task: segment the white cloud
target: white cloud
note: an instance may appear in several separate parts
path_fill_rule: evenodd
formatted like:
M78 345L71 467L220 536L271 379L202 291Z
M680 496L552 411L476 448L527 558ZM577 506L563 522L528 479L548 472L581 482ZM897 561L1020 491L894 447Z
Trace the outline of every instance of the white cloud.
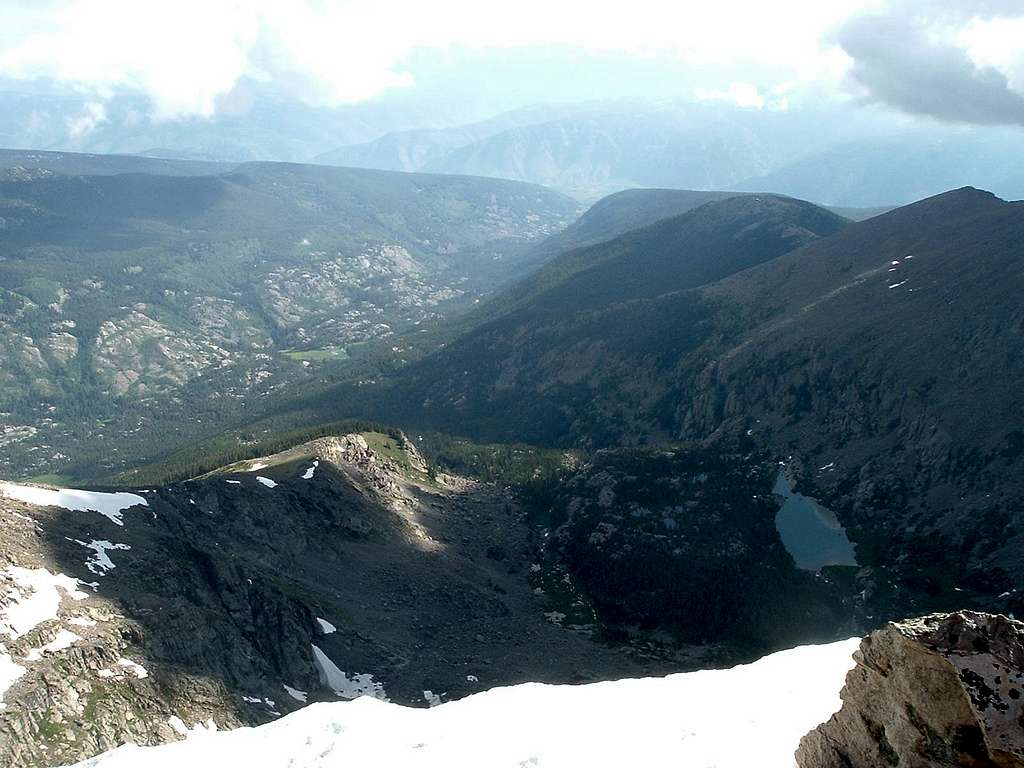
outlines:
M106 108L102 102L88 102L79 115L66 120L68 135L72 138L78 138L89 134L99 125L107 121Z
M851 58L850 82L860 89L864 98L902 111L948 122L1024 126L1024 92L1021 88L1024 71L1024 58L1020 43L1024 36L1024 4L1017 0L895 0L879 10L852 17L837 30L836 39Z
M732 82L727 90L716 90L699 88L694 92L697 99L703 101L722 101L731 103L741 107L762 109L766 104L766 100L759 91L758 86L748 83Z
M599 53L621 52L648 57L672 57L699 72L705 96L756 106L778 107L780 101L773 92L778 83L836 87L851 61L835 44L829 32L859 12L886 7L884 0L632 0L628 3L593 0L363 0L174 0L1 0L0 5L0 76L18 79L49 78L79 87L100 101L121 90L140 91L150 97L154 119L212 115L231 100L225 98L242 78L275 82L309 103L332 105L365 100L390 90L415 86L415 72L409 70L409 55L422 50L517 48L558 45ZM1019 47L1009 33L976 26L967 44L972 53L991 57L985 40L1002 40L999 67L1020 67ZM938 0L913 0L926 10ZM993 5L1017 0L985 0Z
M973 19L960 33L958 42L978 65L992 67L1001 71L1007 76L1011 88L1024 93L1024 17L1015 19Z

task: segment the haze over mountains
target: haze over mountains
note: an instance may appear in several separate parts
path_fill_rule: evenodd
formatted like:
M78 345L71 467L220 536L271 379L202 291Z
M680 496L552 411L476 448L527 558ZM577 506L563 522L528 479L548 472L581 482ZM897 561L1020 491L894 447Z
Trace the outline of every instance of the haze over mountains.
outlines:
M0 123L0 146L228 162L279 160L387 170L479 175L547 185L588 203L625 188L666 187L679 189L769 191L844 207L894 206L971 183L1008 199L1024 198L1024 176L1017 163L1022 144L1020 128L977 127L969 129L924 121L893 121L891 117L836 106L812 110L777 111L712 103L631 101L547 102L489 114L483 105L451 105L435 100L401 100L331 109L309 107L273 90L248 84L243 109L202 120L155 122L144 118L145 102L122 97L105 104L101 118L84 130L70 128L88 112L89 102L63 91L46 96L0 90L6 120Z
M317 162L411 171L421 170L512 178L551 186L590 201L619 189L637 187L771 191L834 205L861 207L902 204L971 182L1011 199L1024 197L1024 189L1018 159L1022 140L1019 129L966 131L926 124L897 127L884 133L841 111L791 115L721 107L636 105L598 105L567 117L500 129L502 120L444 131L391 133L369 143L342 148L316 157Z
M1024 768L1024 487L1024 6L1017 0L805 0L686 2L319 0L53 0L0 3L0 767L138 768L144 766L323 768L366 763L398 768L644 766L811 768Z

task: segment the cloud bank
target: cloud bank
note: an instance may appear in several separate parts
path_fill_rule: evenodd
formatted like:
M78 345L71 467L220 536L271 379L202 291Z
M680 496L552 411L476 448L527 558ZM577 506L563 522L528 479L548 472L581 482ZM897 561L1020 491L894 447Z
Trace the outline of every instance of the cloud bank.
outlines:
M627 5L576 0L518 0L514 3L482 0L176 0L6 0L0 4L0 78L41 79L74 86L99 102L127 89L148 96L155 119L214 115L222 103L230 103L232 90L242 79L271 83L308 103L320 105L354 103L416 84L408 60L422 50L540 48L544 46L568 46L589 53L625 52L640 57L666 57L687 62L707 77L707 90L728 89L731 82L749 82L762 90L784 80L799 80L834 68L842 62L820 44L821 31L840 20L866 0L778 0L772 3L726 0L710 4L693 0L633 0Z
M264 84L313 106L334 106L365 101L390 93L416 92L418 55L425 51L528 51L561 45L591 56L614 53L648 61L672 62L676 69L664 68L668 84L681 64L692 74L673 96L772 109L824 98L843 98L842 82L854 82L861 97L912 114L958 122L1024 124L1024 0L716 0L631 0L628 4L570 0L193 0L1 0L0 5L0 79L53 82L79 91L88 107L68 128L83 133L114 117L108 101L118 94L142 95L149 104L147 118L156 121L226 114L245 107L245 83ZM514 82L490 86L515 89Z
M907 113L945 121L984 125L1024 125L1024 82L1013 83L1010 78L1024 72L1024 4L1018 0L913 0L889 6L885 11L856 16L844 24L836 33L837 42L853 61L849 74L866 98Z

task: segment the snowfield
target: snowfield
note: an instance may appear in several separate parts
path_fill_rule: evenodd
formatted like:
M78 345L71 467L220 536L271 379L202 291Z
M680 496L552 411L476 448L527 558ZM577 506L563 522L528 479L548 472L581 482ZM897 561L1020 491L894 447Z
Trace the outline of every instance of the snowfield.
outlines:
M840 708L839 694L859 639L817 646L806 646L770 655L752 664L729 669L692 672L660 678L635 679L575 686L557 686L531 683L495 689L429 709L408 708L367 697L348 702L314 704L268 725L225 732L193 730L185 741L156 747L125 746L79 764L80 768L219 768L230 764L256 768L333 768L347 765L431 768L518 768L657 766L680 768L792 768L794 752L801 737Z
M0 482L0 498L5 497L38 506L63 508L72 511L90 511L97 512L119 526L123 526L122 514L124 510L137 506L148 506L148 502L142 497L128 492L108 493L63 488L54 489Z
M57 619L64 595L74 601L84 600L89 596L78 588L82 583L63 574L54 574L44 569L29 569L9 565L0 575L0 585L6 585L6 593L0 595L0 702L10 687L25 673L26 668L13 660L5 641L16 640L28 634L40 624ZM24 660L30 662L40 659L43 653L58 652L71 646L79 637L70 632L62 630L54 641L29 653ZM0 704L0 710L7 705Z

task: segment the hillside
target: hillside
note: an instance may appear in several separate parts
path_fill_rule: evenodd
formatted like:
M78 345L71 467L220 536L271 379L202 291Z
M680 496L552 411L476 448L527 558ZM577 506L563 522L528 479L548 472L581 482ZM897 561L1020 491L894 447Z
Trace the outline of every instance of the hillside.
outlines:
M115 435L118 449L137 454L147 449L127 446L135 432L183 437L188 430L204 431L283 383L305 379L320 366L357 354L359 347L459 310L520 272L516 257L525 247L568 224L577 209L571 200L548 190L512 182L280 164L245 164L216 175L186 175L194 167L173 163L167 173L120 173L126 164L142 169L165 161L45 155L34 167L25 166L0 180L0 347L7 361L0 373L0 407L5 423L0 439L0 469L25 476L61 470L68 456L88 463L94 440ZM93 168L109 164L107 175L64 175L51 169ZM108 453L102 460L112 469L121 461Z
M538 264L565 251L614 239L632 230L642 228L660 220L677 216L707 203L736 196L728 192L663 189L630 189L610 194L597 201L574 222L561 231L552 235L531 248L528 253Z
M651 313L639 299L650 299L668 290L688 290L791 250L818 237L842 229L845 221L808 203L770 196L728 198L624 235L610 242L566 252L477 310L472 317L485 320L438 352L401 371L377 393L362 388L336 395L341 402L368 402L373 414L489 440L522 440L535 443L615 444L607 432L613 421L618 435L629 435L637 426L636 419L611 402L622 394L616 391L618 375L644 375L644 368L627 373L630 363L620 369L617 356L653 355L667 367L680 352L674 334L707 333L667 313ZM634 388L634 396L650 396L655 383ZM323 406L331 408L331 395L327 395ZM666 325L678 329L666 334Z
M133 155L87 154L68 152L6 149L0 149L0 180L39 175L40 170L67 175L111 175L133 173L144 173L156 175L187 176L213 175L231 170L237 164L146 157Z
M418 359L514 307L530 292L541 290L550 283L564 280L565 274L587 267L590 256L601 261L606 249L592 246L622 238L620 251L638 252L648 247L660 252L674 247L671 240L673 225L666 223L661 230L654 230L645 237L628 233L680 215L708 203L738 196L734 193L682 190L636 189L614 193L598 201L567 227L528 246L517 255L516 263L528 277L498 292L496 297L475 307L461 316L429 327L420 326L396 337L391 346L401 351L399 361L393 349L368 353L384 370L393 371L396 364ZM826 217L817 225L829 228L834 224Z
M705 662L710 649L694 646L686 656L640 654L603 642L596 621L563 626L556 612L567 594L582 602L563 573L535 567L534 531L508 491L432 469L401 432L336 434L214 470L194 480L116 494L0 483L0 516L5 534L0 544L0 577L5 597L0 609L0 763L13 767L64 765L124 743L153 744L176 740L183 725L215 721L220 728L266 723L311 702L351 699L364 694L422 707L499 686L527 682L575 683L693 668Z
M771 195L752 195L714 200L679 216L672 216L589 247L569 250L543 264L540 268L496 297L492 303L501 305L508 301L529 315L547 309L566 314L700 286L768 260L814 240L840 231L848 222L812 204ZM696 193L690 200L699 200L703 193Z
M705 441L745 434L786 464L799 486L834 510L855 541L859 562L872 567L865 615L896 615L955 607L969 598L1004 610L1024 574L1018 504L1022 460L1021 415L1012 385L1023 373L1020 243L1024 230L1023 207L970 188L944 194L845 228L719 280L652 297L636 293L625 269L612 280L588 283L588 271L569 276L557 294L567 305L536 292L515 310L460 337L443 350L406 369L398 381L374 390L341 389L319 402L329 412L345 401L345 410L489 439L600 447L683 439ZM726 243L737 231L725 228Z

